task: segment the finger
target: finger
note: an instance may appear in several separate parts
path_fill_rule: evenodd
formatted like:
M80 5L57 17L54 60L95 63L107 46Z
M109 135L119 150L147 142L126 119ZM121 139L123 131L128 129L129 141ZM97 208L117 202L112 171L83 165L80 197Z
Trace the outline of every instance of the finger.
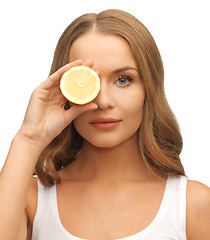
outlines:
M86 60L88 61L84 61L84 63L82 65L86 66L91 68L94 64L92 60Z
M94 103L93 102L83 105L74 105L68 110L64 112L66 113L64 113L67 123L68 124L69 124L77 117L81 114L87 111L94 110L95 110L99 107Z
M42 83L39 87L43 88L43 89L47 90L52 87L59 83L60 79L65 72L72 67L83 64L81 60L76 60L76 61L69 63L65 65L58 70L50 76L49 77L49 78Z
M99 71L98 71L95 69L94 70L94 67L92 66L94 66L94 62L91 60L86 60L88 61L84 61L82 65L92 68L93 68L94 71L95 70L95 71L99 76Z

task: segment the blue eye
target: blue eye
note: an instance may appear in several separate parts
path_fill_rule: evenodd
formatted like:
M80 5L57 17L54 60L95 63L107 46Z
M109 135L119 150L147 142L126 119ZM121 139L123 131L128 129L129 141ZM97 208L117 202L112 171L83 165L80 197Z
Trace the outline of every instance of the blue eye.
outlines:
M129 85L132 80L133 79L128 76L122 75L124 76L120 76L117 81L118 82L120 86L125 86Z

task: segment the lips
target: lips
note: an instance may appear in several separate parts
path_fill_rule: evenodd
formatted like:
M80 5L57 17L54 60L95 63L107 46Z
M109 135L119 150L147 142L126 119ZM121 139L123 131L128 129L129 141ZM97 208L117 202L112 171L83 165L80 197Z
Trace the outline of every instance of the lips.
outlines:
M113 118L98 118L90 122L91 124L94 123L113 123L121 121L121 120Z
M121 120L113 118L109 118L111 117L107 118L99 118L95 119L89 123L96 128L103 129L111 129L118 125Z

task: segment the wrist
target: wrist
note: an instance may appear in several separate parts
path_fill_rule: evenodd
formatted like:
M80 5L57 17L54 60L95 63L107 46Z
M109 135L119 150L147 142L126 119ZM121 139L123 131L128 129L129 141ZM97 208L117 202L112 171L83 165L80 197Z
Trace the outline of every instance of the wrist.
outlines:
M43 142L39 140L32 137L30 137L24 134L20 131L18 131L13 139L12 143L13 142L17 142L17 141L22 143L22 144L26 145L31 148L35 149L36 151L41 153L47 145Z

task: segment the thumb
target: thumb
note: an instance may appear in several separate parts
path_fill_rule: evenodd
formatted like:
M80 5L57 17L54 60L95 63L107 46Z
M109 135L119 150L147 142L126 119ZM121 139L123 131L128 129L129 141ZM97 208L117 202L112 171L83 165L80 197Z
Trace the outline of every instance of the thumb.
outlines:
M96 110L98 107L95 103L91 102L93 103L89 103L84 105L73 105L69 110L65 111L64 116L65 114L65 118L67 122L67 124L69 124L77 117L81 114L87 111L94 110Z

